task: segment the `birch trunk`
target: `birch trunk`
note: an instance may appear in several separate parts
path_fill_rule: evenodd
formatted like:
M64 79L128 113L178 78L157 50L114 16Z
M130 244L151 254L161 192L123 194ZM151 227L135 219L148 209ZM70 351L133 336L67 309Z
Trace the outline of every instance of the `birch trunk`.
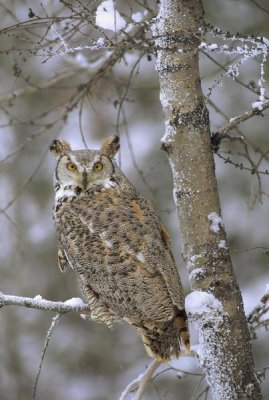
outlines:
M198 350L200 364L205 369L206 378L211 387L214 400L248 399L255 400L262 399L259 383L255 374L249 334L243 308L242 297L233 270L225 232L221 217L221 212L213 156L211 148L209 118L203 99L199 74L198 46L199 42L199 31L203 18L203 6L201 0L161 0L157 21L153 29L157 48L157 68L159 75L161 91L160 95L165 117L166 133L162 140L163 148L167 151L174 178L174 194L180 223L183 246L183 256L189 269L192 292L188 297L190 318L198 327L200 344Z

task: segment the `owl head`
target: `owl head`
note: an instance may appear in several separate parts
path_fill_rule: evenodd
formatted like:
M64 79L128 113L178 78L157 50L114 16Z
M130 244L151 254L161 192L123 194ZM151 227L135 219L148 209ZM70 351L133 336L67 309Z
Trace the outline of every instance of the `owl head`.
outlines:
M111 187L115 186L115 172L118 167L112 157L116 154L120 147L118 136L114 135L109 137L103 141L100 150L72 150L69 144L63 140L54 140L51 145L50 148L51 153L58 158L55 173L55 190L63 195L67 195L67 192L76 192L74 193L86 192L97 184L102 185L105 187Z

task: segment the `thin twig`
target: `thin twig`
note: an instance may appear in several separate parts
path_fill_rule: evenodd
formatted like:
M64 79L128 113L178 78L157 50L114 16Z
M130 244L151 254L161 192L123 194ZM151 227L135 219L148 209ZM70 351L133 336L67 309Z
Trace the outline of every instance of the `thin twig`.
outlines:
M60 320L61 314L59 313L54 317L52 318L52 322L48 331L47 334L45 342L41 356L39 365L38 370L35 381L33 393L33 399L35 399L36 394L37 386L39 379L43 363L46 351L48 347L52 334L54 330L58 324Z
M242 249L234 250L231 251L231 254L235 254L245 252L256 250L263 250L262 254L267 255L269 255L269 247L261 246L253 246L255 247L246 248Z
M145 391L147 385L151 379L153 374L155 371L161 364L157 359L154 359L150 365L149 366L139 383L138 391L137 392L135 396L134 400L141 400Z
M237 77L233 77L233 78L237 83L253 93L258 95L259 93L259 91L252 88L248 85L243 82ZM209 54L205 52L203 52L204 55L213 62L213 63L226 72L228 71L227 68L220 63ZM269 98L265 96L266 100L267 99Z
M19 97L28 95L36 93L38 91L51 88L53 86L59 82L66 79L69 79L77 75L82 72L85 72L88 68L79 66L81 67L74 68L76 67L71 68L73 69L71 70L63 71L50 79L48 79L45 81L33 86L28 86L25 88L19 89L16 91L1 96L0 99L0 104L9 102L18 99Z
M195 387L193 391L193 392L192 396L190 400L196 400L197 398L195 397L203 380L205 376L205 374L202 374L200 379L198 383Z
M141 374L135 379L130 383L128 385L122 393L119 400L125 400L128 395L128 394L137 390L137 392L134 398L134 400L141 400L144 392L148 383L152 377L152 376L155 371L161 364L158 360L154 359L145 372Z
M80 102L79 115L79 128L82 141L85 147L85 149L89 149L88 148L85 137L83 130L82 121L83 105L84 105L83 101Z
M225 136L229 131L233 129L238 125L243 122L256 115L259 115L264 111L269 108L269 101L267 101L262 104L259 109L253 108L244 112L244 113L236 117L231 119L229 124L226 125L217 132L219 136Z

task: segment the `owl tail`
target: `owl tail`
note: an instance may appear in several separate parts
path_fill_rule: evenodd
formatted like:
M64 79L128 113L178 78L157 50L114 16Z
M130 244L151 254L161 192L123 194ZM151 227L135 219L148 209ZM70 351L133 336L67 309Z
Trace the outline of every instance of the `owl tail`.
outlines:
M154 358L163 363L167 362L172 358L178 358L182 352L183 348L186 352L190 352L190 341L186 315L185 311L183 310L176 316L174 320L155 327L148 328L144 326L136 327L139 334L140 334L146 350L149 356Z

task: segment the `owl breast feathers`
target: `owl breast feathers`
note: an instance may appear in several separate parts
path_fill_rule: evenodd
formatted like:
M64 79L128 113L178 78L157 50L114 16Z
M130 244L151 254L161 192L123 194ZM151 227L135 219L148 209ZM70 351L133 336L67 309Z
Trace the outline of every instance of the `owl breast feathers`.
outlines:
M150 202L141 196L127 179L112 158L119 148L119 139L115 135L104 141L99 151L91 150L72 151L68 143L60 140L53 142L50 149L59 158L55 173L55 198L54 215L59 247L59 265L62 271L69 266L74 270L85 298L90 307L90 317L111 326L114 322L123 320L134 326L141 337L149 355L163 361L179 356L181 344L189 349L189 337L185 312L183 291L172 254L168 235Z

